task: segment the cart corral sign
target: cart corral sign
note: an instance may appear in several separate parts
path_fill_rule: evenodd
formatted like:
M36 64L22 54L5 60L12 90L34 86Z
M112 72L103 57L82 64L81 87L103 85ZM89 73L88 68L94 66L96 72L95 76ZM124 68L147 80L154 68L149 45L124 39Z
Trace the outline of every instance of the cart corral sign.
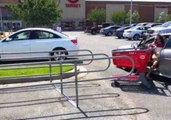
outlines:
M67 1L66 5L65 3L66 7L71 8L80 8L81 7L81 3L80 5L79 0L67 0Z

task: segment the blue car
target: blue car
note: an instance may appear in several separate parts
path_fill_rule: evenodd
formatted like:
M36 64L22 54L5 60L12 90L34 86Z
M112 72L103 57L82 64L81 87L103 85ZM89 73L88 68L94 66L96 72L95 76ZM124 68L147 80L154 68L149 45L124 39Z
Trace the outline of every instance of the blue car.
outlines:
M116 37L120 38L118 39L124 38L123 35L124 30L131 28L133 26L126 26L119 28L116 30L116 35L115 33Z

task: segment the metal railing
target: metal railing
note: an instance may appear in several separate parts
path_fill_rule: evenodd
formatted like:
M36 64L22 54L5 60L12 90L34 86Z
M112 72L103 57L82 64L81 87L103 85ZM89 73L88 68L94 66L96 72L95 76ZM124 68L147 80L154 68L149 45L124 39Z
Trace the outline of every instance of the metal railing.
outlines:
M130 72L126 74L121 76L117 76L117 78L120 78L128 76L132 74L134 70L135 66L135 64L133 60L128 56L123 56L109 57L108 55L104 54L94 54L89 50L80 50L78 51L68 51L71 52L79 52L79 54L77 55L67 55L64 57L71 58L75 58L73 59L69 59L56 61L52 61L53 57L55 56L43 57L39 57L39 59L46 58L47 58L48 61L36 61L20 63L14 63L0 64L0 70L11 70L28 69L33 68L31 69L47 66L49 67L49 72L48 74L38 75L24 76L12 77L8 77L0 78L0 84L20 83L25 82L33 82L43 80L47 80L51 82L42 85L53 85L55 89L56 89L73 105L78 108L79 108L79 92L78 88L79 84L77 83L105 80L111 80L115 78L111 76L107 77L103 77L87 79L83 79L79 81L78 75L82 73L93 73L106 72L112 64L111 60L116 59L124 58L129 60L132 64L132 68ZM75 86L75 90L76 102L75 102L68 96L64 94L64 84L69 84L74 82ZM94 62L98 62L100 61L106 61L106 62L105 66L103 63L102 68L80 71L78 70L78 66L82 66L87 67L85 66L90 65ZM63 70L63 66L65 65L74 66L74 70L69 72L64 73ZM59 74L52 74L52 67L55 66L55 64L57 68L58 66L60 70ZM67 77L74 77L72 80L68 81L63 81L64 77L65 79ZM38 59L37 57L32 57L34 58L28 58L31 60ZM9 54L18 54L16 53L3 53L3 55ZM36 52L39 53L50 53L48 52ZM26 60L25 58L23 59L19 58L18 60ZM86 52L86 54L82 54L82 52ZM61 85L58 89L57 85ZM52 81L55 80L57 79L60 81ZM3 60L9 60L7 59L0 59ZM20 54L24 54L22 53L17 53ZM16 60L14 56L13 59L15 59ZM23 53L26 54L28 53Z

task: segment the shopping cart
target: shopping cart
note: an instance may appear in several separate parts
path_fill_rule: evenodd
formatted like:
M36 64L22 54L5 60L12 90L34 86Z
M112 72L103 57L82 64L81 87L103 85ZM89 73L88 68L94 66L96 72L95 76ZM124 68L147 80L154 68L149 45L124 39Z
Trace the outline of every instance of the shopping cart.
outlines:
M113 75L113 81L111 85L114 86L118 86L120 85L118 81L138 82L140 82L145 86L148 88L151 88L151 82L146 76L147 71L147 67L149 63L150 62L151 62L152 55L154 50L152 49L154 48L142 49L137 49L131 48L133 49L117 49L112 51L112 55L113 57L120 56L128 56L132 58L134 63L135 63L135 69L136 73L133 73L126 77L118 77L122 75ZM113 64L119 68L130 69L133 67L131 61L125 58L121 58L117 59L113 59Z

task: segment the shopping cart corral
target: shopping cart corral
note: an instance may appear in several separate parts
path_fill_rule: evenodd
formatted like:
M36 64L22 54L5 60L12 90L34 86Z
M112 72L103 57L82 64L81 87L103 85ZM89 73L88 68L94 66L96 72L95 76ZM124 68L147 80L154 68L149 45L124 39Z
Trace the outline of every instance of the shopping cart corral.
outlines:
M38 82L42 80L45 81L49 81L49 83L41 84L42 85L51 85L57 90L73 105L78 108L79 108L79 83L97 81L116 80L116 81L120 80L125 81L134 81L136 80L134 79L139 77L135 76L132 75L137 67L137 62L133 60L131 56L127 54L123 54L117 55L118 51L113 51L113 55L114 56L110 57L107 55L102 53L96 54L93 53L89 50L80 50L78 55L68 55L64 57L71 58L77 58L75 59L71 59L61 60L55 61L55 59L51 59L55 56L49 56L49 61L44 61L28 62L11 64L0 64L0 70L13 70L28 69L32 68L32 69L41 67L42 68L46 66L47 67L48 65L49 71L47 74L37 75L29 75L13 77L1 77L0 80L0 84L7 84L18 83L22 84L24 82ZM116 62L118 66L118 60L122 63L121 61L124 60L124 64L126 60L126 62L130 70L128 73L120 75L114 75L102 77L97 76L97 78L92 78L88 79L87 77L83 78L80 81L78 75L84 73L92 74L94 73L107 72L111 66L115 68ZM75 91L74 93L76 98L75 101L70 98L68 94L67 96L64 91L64 84L74 84L75 88L74 86ZM75 69L69 72L63 72L63 66L65 66L66 65L71 66ZM52 73L52 67L59 67L60 71L59 74ZM88 67L92 65L95 61L96 62L102 66L99 68ZM143 84L148 86L148 81L144 82L146 80L144 79L139 79L143 77L141 77L136 81L141 81L142 83ZM87 70L82 71L78 70L79 65L80 66L88 68ZM3 53L3 55L8 54L23 54L23 53ZM143 75L144 70L141 69L141 64L139 64L140 69L139 69L142 73ZM148 58L144 58L146 54L145 52L142 57L143 59L147 59ZM16 61L15 55L14 56L14 57L9 59L15 59ZM140 54L142 54L143 51L140 51ZM130 79L124 79L126 78L132 78ZM74 51L69 51L72 52L76 52ZM71 78L69 80L68 77L69 77ZM22 60L21 58L18 59ZM142 76L141 73L140 76Z

